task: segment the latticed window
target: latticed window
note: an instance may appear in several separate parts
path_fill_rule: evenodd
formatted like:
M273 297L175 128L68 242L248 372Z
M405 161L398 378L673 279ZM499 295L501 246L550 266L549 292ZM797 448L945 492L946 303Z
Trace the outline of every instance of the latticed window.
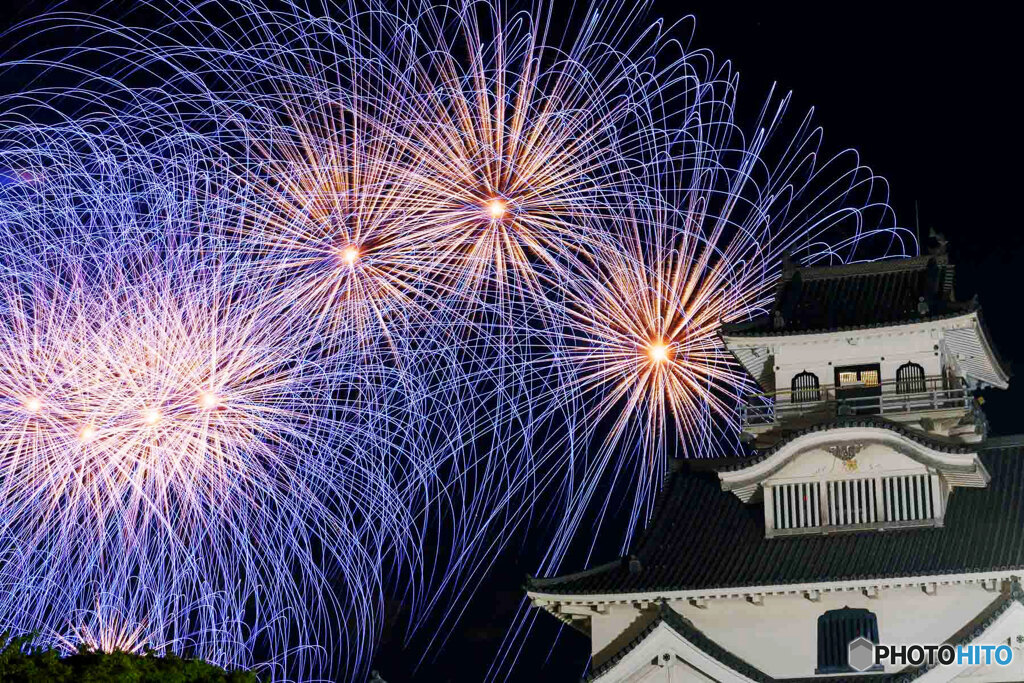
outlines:
M926 391L925 376L924 368L920 365L912 362L908 362L897 368L896 375L896 393L920 393Z
M923 526L933 524L942 518L942 502L937 490L938 480L928 473L905 475L774 484L766 487L766 516L769 535L779 532L794 533L800 530L811 532L819 527L841 527L854 525L893 526Z
M794 376L791 385L791 401L794 403L820 401L820 385L818 377L812 373L805 371Z
M877 616L867 609L845 608L828 611L818 617L818 655L816 673L821 674L846 672L853 671L848 662L849 643L859 637L864 637L874 643L879 643Z

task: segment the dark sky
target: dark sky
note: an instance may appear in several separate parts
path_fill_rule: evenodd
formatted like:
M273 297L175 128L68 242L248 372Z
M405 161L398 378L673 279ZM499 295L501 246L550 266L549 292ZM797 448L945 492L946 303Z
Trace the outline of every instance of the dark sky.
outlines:
M922 234L932 227L947 236L958 271L957 295L964 300L977 293L999 350L1007 360L1024 359L1024 344L1018 335L1024 260L1022 229L1014 207L1019 200L1020 108L1015 104L1021 71L1017 17L1004 15L997 4L970 3L969 13L919 11L899 3L818 3L804 7L773 3L683 2L657 2L654 14L672 21L692 12L698 19L693 45L712 49L719 59L731 59L741 74L740 101L755 111L773 82L795 93L794 118L813 105L825 133L826 153L853 147L861 151L862 161L891 182L892 202L901 225L914 227L915 201L919 204ZM522 596L521 584L540 548L518 546L502 555L472 602L466 619L455 627L447 649L412 673L419 656L416 645L405 647L393 631L376 662L387 683L412 681L479 683ZM553 618L543 615L511 681L574 681L585 671L589 643L575 631L559 635ZM1022 432L1012 407L1022 405L1024 378L1004 392L988 391L986 407L995 434ZM615 548L608 548L597 561L613 559Z

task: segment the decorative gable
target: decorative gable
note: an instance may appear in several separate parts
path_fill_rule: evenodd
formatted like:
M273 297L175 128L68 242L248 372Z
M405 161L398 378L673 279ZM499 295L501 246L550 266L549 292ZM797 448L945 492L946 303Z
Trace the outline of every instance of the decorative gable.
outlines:
M707 683L714 680L723 683L774 683L774 679L715 642L667 604L663 602L640 617L648 624L617 651L608 655L603 663L597 666L585 680L589 683L593 681L643 681L647 683Z
M826 445L804 451L762 483L767 534L771 536L806 531L856 530L877 526L888 528L907 526L941 525L947 490L935 469L877 442L854 442Z
M891 424L865 421L834 424L793 438L751 465L719 474L722 486L745 501L762 500L766 537L811 533L829 533L870 529L880 530L921 526L942 526L947 500L952 490L957 486L986 487L989 477L976 454L964 446L942 443L903 431Z

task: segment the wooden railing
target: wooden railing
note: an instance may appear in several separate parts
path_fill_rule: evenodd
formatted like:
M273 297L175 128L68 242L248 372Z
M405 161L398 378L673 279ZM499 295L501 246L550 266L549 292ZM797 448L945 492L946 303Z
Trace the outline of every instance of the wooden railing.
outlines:
M789 390L778 391L773 394L755 394L748 397L741 409L742 423L744 427L771 425L781 420L793 417L819 415L825 416L869 414L888 415L933 410L960 408L971 410L972 406L972 394L964 387L946 388L942 377L928 377L923 380L924 391L897 392L910 383L893 381L881 382L879 395L850 398L842 397L837 399L835 385L827 385L819 387L816 400L794 400L793 392ZM795 392L798 398L806 398L809 392L805 389ZM917 382L920 389L921 380Z

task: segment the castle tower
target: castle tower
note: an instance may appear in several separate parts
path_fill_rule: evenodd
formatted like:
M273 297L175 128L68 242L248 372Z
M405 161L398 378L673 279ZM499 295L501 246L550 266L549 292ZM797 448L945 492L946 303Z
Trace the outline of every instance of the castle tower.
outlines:
M528 580L532 602L591 638L592 680L652 682L825 680L1024 681L1024 437L988 438L986 422L973 393L981 387L1007 387L1009 375L994 350L976 303L955 300L953 268L943 253L904 260L833 267L785 268L773 310L757 320L724 328L723 343L760 386L741 408L743 437L754 447L755 455L730 461L681 464L672 468L654 515L630 556L575 574ZM950 667L898 662L860 672L848 647L861 639L887 645L1005 644L1015 653L1010 666L988 663Z

